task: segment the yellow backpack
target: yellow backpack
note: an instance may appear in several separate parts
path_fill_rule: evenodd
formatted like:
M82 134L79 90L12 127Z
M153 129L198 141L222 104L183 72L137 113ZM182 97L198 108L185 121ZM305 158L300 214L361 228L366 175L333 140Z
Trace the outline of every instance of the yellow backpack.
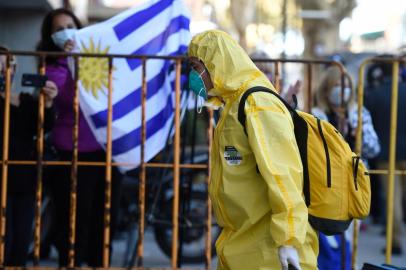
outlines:
M360 219L368 216L370 209L370 202L371 196L369 175L360 157L353 153L350 147L336 128L327 121L321 120L310 114L295 110L275 92L265 87L255 87L246 91L240 99L238 111L238 118L245 130L246 115L244 110L245 102L249 95L254 92L267 92L276 96L282 101L291 113L294 125L294 131L303 166L303 191L309 214L309 223L317 230L327 235L332 235L344 232L354 218Z

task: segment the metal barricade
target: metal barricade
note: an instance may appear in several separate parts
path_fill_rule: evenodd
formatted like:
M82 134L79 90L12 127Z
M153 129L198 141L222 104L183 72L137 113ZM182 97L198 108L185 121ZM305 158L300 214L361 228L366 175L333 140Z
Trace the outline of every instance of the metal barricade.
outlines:
M392 251L393 230L394 204L394 185L395 175L406 175L406 170L396 170L395 166L396 164L397 122L398 105L399 79L399 64L405 61L401 58L371 58L362 62L362 63L359 69L358 96L358 127L361 127L362 125L362 110L364 102L365 74L365 69L369 64L376 63L381 63L392 64L392 78L390 112L390 125L388 170L370 170L369 173L372 174L382 175L387 174L388 176L387 190L386 221L386 247L385 256L387 265L391 263ZM356 153L360 155L362 148L362 129L358 128L356 135ZM353 262L352 269L355 269L355 259L357 255L358 245L358 231L354 229L353 258Z
M1 189L0 246L0 266L4 266L5 235L6 217L5 213L7 197L7 191L8 165L27 165L36 166L38 182L36 190L34 268L40 267L40 240L42 185L43 166L71 166L70 214L69 225L70 230L69 241L68 268L75 267L75 233L77 198L76 188L77 184L77 174L79 166L105 166L105 191L103 249L103 268L108 268L110 264L110 220L112 167L117 166L124 166L135 165L130 163L118 163L112 161L112 136L113 106L112 102L113 58L133 58L140 59L142 63L141 120L141 154L139 196L138 206L140 211L137 249L137 260L136 265L137 269L144 269L143 264L144 253L145 215L146 168L168 168L173 169L173 177L172 248L171 269L178 269L179 193L180 173L181 169L191 169L208 170L207 185L210 180L210 162L206 164L180 164L180 143L181 139L180 126L181 63L184 57L107 54L109 55L79 53L80 54L62 53L29 52L15 51L0 53L7 55L7 63L5 99L3 144ZM37 134L37 161L27 160L23 161L9 160L8 152L10 119L10 102L11 82L10 55L37 57L40 61L40 73L45 75L45 57L72 57L74 64L74 103L73 156L71 161L44 161L44 95L40 94L38 106L39 110ZM107 58L108 62L108 104L106 158L105 162L78 161L79 104L79 59L83 57ZM147 136L146 121L147 80L146 67L147 61L153 59L175 61L176 79L175 83L174 150L172 163L159 163L145 162L145 144ZM312 106L313 70L313 65L333 65L340 69L342 76L342 83L344 91L344 79L349 77L344 68L340 63L332 61L314 60L261 59L254 59L255 62L269 62L274 64L275 70L274 86L279 91L281 87L279 80L281 72L281 65L288 63L301 64L305 66L307 82L304 110L309 112ZM206 223L206 260L205 269L211 269L212 260L211 239L212 218L211 203L207 200L208 212ZM209 157L212 142L213 126L213 112L209 112L210 117L208 133Z
M78 166L104 166L106 170L103 246L103 268L109 267L110 247L111 243L109 238L110 230L111 184L113 166L124 166L135 165L130 163L117 163L112 161L112 131L113 109L112 102L113 58L134 58L142 60L142 85L141 98L142 102L141 153L139 198L140 217L139 222L139 238L137 244L137 266L142 268L143 264L145 223L145 196L146 168L173 168L173 192L174 196L173 205L172 226L173 232L171 269L177 269L178 250L179 210L179 181L181 169L209 169L207 164L180 164L180 121L181 63L184 57L132 55L111 54L107 55L95 54L87 54L57 53L12 51L0 53L7 56L4 123L2 167L1 192L0 249L0 266L4 266L6 215L8 165L27 165L36 166L38 182L36 190L34 257L34 268L39 267L40 259L40 238L41 216L42 182L43 166L71 166L70 216L69 223L69 246L68 267L75 267L75 227L76 221L77 195L76 191ZM71 162L59 161L44 161L44 96L40 93L39 100L38 126L37 133L37 160L9 160L8 154L10 118L11 73L10 60L11 55L20 56L32 56L40 59L39 74L45 74L45 57L72 57L74 61L74 102L73 157ZM79 73L79 59L83 57L107 58L108 62L108 107L107 130L106 162L87 162L78 160L79 104ZM146 99L147 95L146 70L146 62L151 59L171 60L175 62L176 78L175 84L174 149L173 163L145 163L146 121ZM206 269L210 269L211 261L211 211L208 211L207 226ZM213 128L212 121L209 123L208 134L212 134ZM208 135L209 146L212 136Z

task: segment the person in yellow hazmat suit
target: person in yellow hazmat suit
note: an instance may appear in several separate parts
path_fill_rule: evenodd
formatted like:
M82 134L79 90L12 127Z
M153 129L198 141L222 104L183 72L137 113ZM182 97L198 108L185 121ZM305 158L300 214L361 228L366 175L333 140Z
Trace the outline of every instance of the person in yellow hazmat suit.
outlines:
M219 270L267 270L288 269L289 265L301 270L317 269L318 240L317 235L308 222L308 213L302 193L303 177L299 151L295 140L293 123L289 111L278 98L266 92L257 92L250 94L245 105L247 135L237 118L239 100L245 91L256 86L262 86L275 90L265 75L258 69L245 52L228 34L217 30L211 30L194 36L189 46L188 57L190 65L189 86L195 94L205 99L208 106L224 104L219 121L215 130L211 160L211 178L209 192L218 224L222 227L222 232L216 243Z

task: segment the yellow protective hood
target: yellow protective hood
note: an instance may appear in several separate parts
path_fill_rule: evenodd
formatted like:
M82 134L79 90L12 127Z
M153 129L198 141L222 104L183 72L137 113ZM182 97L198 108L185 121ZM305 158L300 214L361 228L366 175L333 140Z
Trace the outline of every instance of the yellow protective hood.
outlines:
M218 30L210 30L197 35L193 38L189 46L188 56L195 57L204 63L211 77L214 87L208 91L209 95L223 98L227 98L231 96L237 95L254 86L263 86L274 90L273 86L268 79L255 65L243 49L239 46L237 42L226 33Z

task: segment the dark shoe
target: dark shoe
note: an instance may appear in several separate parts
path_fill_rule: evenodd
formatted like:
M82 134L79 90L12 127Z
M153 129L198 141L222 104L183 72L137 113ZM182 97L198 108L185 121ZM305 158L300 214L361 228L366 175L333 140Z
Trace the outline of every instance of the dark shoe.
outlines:
M392 255L397 256L402 255L403 251L402 253L402 248L399 246L393 246L392 249ZM382 251L383 254L386 254L386 248L383 248Z

